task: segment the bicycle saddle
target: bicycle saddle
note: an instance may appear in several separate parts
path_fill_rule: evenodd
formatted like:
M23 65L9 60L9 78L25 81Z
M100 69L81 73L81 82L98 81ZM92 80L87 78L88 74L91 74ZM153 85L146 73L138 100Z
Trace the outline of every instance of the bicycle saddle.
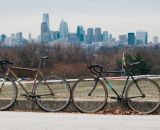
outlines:
M4 59L1 59L3 60L0 60L0 64L2 65L7 64L11 64L11 65L15 62Z
M45 59L49 59L49 56L44 56L39 58L42 60Z

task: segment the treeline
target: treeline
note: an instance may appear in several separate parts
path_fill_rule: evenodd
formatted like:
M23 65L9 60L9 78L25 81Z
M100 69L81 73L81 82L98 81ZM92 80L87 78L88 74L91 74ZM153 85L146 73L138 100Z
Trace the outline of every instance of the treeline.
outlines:
M82 73L88 74L89 73L86 69L87 64L96 63L94 64L99 64L103 66L105 70L118 70L122 68L122 56L124 52L126 57L129 61L141 61L144 63L140 66L140 70L136 69L135 72L139 74L160 74L160 46L144 47L101 47L99 50L95 51L93 49L87 50L80 47L76 45L67 45L60 43L58 44L57 44L52 47L46 45L38 44L29 44L22 47L1 47L0 50L0 59L5 59L12 60L16 66L19 66L29 68L35 68L38 66L39 62L39 58L43 56L48 56L51 58L45 61L44 61L41 67L41 68L45 74L52 72L53 73L68 78L75 78L79 77ZM25 75L30 76L30 73L26 72L23 72L19 71L17 75L21 76Z

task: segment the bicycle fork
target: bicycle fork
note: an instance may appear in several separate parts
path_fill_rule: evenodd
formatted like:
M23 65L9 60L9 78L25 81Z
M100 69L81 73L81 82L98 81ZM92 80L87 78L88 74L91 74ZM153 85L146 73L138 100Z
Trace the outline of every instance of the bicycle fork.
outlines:
M88 96L91 96L92 93L95 89L99 80L99 78L95 78L95 83L92 90L88 93Z

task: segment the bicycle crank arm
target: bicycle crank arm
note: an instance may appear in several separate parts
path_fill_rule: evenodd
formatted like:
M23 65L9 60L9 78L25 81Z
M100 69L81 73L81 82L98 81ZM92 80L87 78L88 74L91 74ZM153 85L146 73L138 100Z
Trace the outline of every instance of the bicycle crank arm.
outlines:
M46 96L50 95L54 96L56 94L51 93L49 94L37 95L35 96L38 97Z

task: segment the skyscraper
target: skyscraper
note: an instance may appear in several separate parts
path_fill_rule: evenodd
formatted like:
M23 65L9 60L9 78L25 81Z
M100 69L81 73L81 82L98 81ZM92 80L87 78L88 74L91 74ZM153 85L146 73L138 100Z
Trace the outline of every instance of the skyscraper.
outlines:
M92 44L93 40L94 42L94 37L93 28L89 28L87 29L86 42L88 44Z
M158 36L154 36L153 38L153 42L154 44L158 44L159 42Z
M48 13L44 13L43 16L43 22L47 24L48 30L49 28L49 14Z
M135 33L128 33L128 45L135 45Z
M28 39L28 43L32 43L33 42L31 32L29 32Z
M96 28L95 31L94 42L101 42L102 40L101 28Z
M103 34L103 41L104 43L108 43L109 41L109 36L108 31L104 31Z
M84 32L83 26L79 25L77 27L77 33L76 34L79 39L80 42L84 42L84 37L85 33Z
M148 36L147 32L143 31L137 31L136 34L136 41L137 45L146 45L148 42Z
M7 35L4 34L0 35L0 42L4 43L6 36Z
M125 35L119 35L119 43L122 44L126 44L127 42L127 36Z
M41 25L41 42L44 43L48 43L50 40L50 35L49 22L49 15L47 14L43 14L43 19Z
M23 41L22 32L18 32L16 34L16 38L18 43L16 44L21 45L23 44Z
M67 41L68 39L68 26L67 22L65 22L62 18L59 29L60 35L60 39L64 41Z

